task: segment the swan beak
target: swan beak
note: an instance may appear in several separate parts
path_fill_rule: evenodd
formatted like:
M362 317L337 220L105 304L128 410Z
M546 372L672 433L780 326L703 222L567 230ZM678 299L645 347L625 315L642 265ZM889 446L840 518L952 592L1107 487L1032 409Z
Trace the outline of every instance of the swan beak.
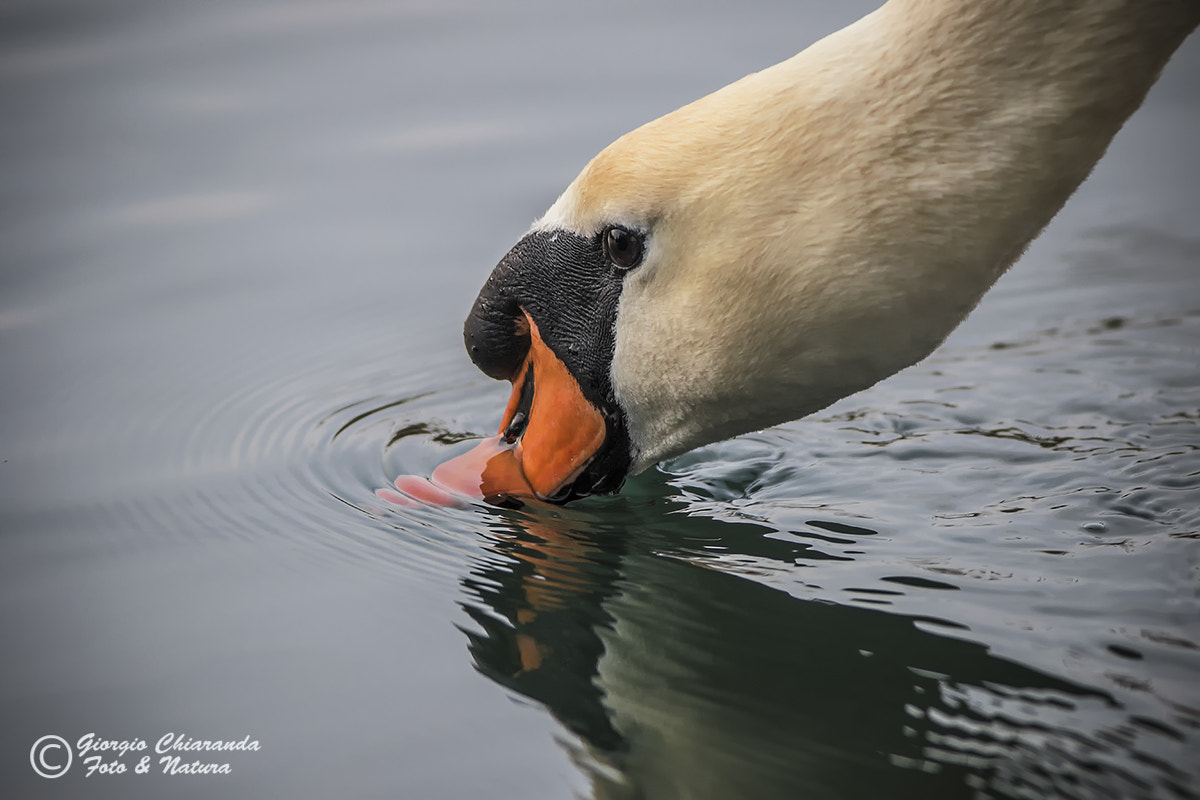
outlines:
M604 414L586 399L577 381L568 368L544 342L533 319L522 309L523 321L528 330L530 345L521 367L512 379L513 389L502 420L499 433L506 442L516 442L515 454L525 479L539 499L557 500L594 458L605 442L606 428Z
M492 379L511 381L513 387L497 440L510 449L504 476L522 475L509 494L531 491L539 499L560 504L591 495L616 493L629 471L632 450L623 409L617 401L610 380L616 309L623 278L607 259L597 237L556 230L537 230L526 235L505 255L486 280L463 325L464 344L473 363Z

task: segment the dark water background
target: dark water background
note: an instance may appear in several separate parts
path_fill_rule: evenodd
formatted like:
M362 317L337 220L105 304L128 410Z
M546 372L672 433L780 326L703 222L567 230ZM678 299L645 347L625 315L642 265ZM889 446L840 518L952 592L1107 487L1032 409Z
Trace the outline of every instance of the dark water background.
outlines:
M701 450L630 482L624 494L551 512L388 508L372 492L402 472L427 472L496 427L507 389L476 374L461 348L460 323L487 271L593 154L623 131L793 52L869 10L871 3L620 3L177 2L42 0L0 6L0 781L8 797L1161 797L1200 797L1200 50L1190 40L1090 181L965 325L928 361L811 419ZM84 777L80 765L53 782L32 773L29 747L46 733L74 740L91 731L101 738L258 739L262 750L202 759L231 763L232 775Z

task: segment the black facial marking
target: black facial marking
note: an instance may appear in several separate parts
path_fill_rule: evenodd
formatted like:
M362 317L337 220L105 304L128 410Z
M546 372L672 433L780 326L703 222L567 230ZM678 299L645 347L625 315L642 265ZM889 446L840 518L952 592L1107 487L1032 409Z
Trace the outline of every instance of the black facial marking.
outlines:
M498 263L478 296L464 326L464 340L470 358L486 374L497 379L512 379L519 369L531 343L521 310L527 311L535 323L544 342L575 376L585 398L600 410L606 420L606 443L581 476L567 489L560 502L588 494L615 492L622 484L630 462L630 448L624 417L615 400L610 374L614 345L614 323L626 268L619 268L612 260L606 238L612 227L588 238L564 231L539 231L526 236ZM630 237L634 237L640 263L643 236L621 228Z

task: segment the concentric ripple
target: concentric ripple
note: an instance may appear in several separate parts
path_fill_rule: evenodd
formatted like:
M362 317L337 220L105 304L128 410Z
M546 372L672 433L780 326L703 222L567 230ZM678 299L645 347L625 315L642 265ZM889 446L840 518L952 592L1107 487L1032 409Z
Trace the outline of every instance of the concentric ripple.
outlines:
M490 395L502 390L461 363L423 372L395 370L390 359L298 370L274 382L250 383L205 411L190 431L178 460L171 465L173 489L139 504L144 527L161 530L210 530L217 536L274 537L296 545L313 559L336 557L390 564L412 574L441 574L463 560L463 548L470 546L473 517L452 509L407 509L403 515L374 496L375 489L389 485L401 471L425 473L487 431L496 401ZM190 525L175 524L186 515Z

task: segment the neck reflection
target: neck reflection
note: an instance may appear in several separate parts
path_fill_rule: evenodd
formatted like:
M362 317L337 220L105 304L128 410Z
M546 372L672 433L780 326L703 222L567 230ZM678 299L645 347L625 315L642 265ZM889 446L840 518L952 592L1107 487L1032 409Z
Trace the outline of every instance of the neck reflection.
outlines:
M465 609L478 628L465 631L476 667L498 684L542 705L579 739L571 754L589 775L597 798L896 796L926 794L970 795L981 787L1060 794L1055 787L1093 780L1095 747L1071 725L1076 716L1112 707L1109 697L988 654L984 646L932 632L910 617L878 610L796 598L749 579L704 566L704 543L718 542L757 561L779 557L778 542L760 536L773 528L663 512L661 500L645 515L616 498L598 515L575 509L509 514L492 522L485 549L463 580Z

